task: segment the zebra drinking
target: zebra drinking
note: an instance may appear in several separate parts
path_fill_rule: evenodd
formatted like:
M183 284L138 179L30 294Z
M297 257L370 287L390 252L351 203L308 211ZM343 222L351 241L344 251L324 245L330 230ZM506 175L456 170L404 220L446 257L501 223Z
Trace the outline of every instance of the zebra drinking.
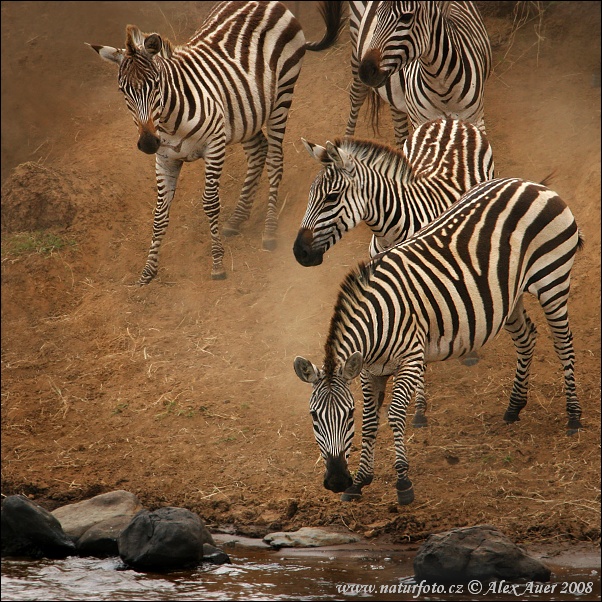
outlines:
M485 132L483 99L485 83L491 71L491 50L489 38L481 17L473 2L395 2L387 1L365 2L349 2L350 12L349 24L352 49L351 66L353 79L350 94L350 112L346 129L346 136L354 135L359 112L368 95L372 106L373 125L377 125L380 100L386 101L390 106L397 145L401 147L410 130L429 120L444 116L459 118L473 123Z
M480 183L434 221L412 237L349 273L341 286L325 346L324 366L320 369L302 356L294 358L294 370L301 380L314 385L309 404L315 436L326 466L324 487L335 492L343 492L343 500L359 499L362 488L372 482L374 470L374 450L380 412L388 379L394 377L388 416L395 441L398 504L409 504L414 497L404 439L407 409L412 394L423 387L425 363L450 359L481 348L504 327L513 339L517 355L515 378L504 420L508 424L519 420L519 413L527 402L527 390L537 331L523 306L523 294L532 293L540 303L553 336L554 346L563 368L569 435L582 427L574 377L575 357L567 310L571 270L576 252L584 244L572 213L556 193L542 185L513 178L501 178ZM354 431L354 402L349 383L360 374L363 396L362 446L358 471L352 479L347 464Z
M209 221L212 245L212 279L224 279L226 275L223 265L224 250L219 231L220 198L219 185L224 162L226 144L242 143L247 159L247 172L239 200L224 230L224 235L237 234L243 221L248 219L261 174L266 163L269 180L269 197L263 237L263 248L275 249L277 222L277 194L283 171L282 144L294 89L306 50L318 51L330 47L337 39L341 7L337 2L320 7L327 30L321 42L306 43L300 24L281 2L220 2L212 10L201 27L185 45L177 46L156 33L146 34L131 24L126 29L125 49L94 45L90 46L104 59L119 65L118 83L139 132L138 149L155 157L157 196L151 246L138 284L148 284L157 274L159 249L168 226L170 209L183 163L203 158L205 162L205 187L202 199L203 209ZM265 125L267 136L261 130Z
M348 138L329 143L324 147L304 141L306 149L323 167L311 185L307 209L300 226L293 248L296 259L302 266L316 266L322 263L324 254L348 231L363 221L369 226L373 234L370 249L371 256L404 240L439 215L476 184L495 177L492 150L485 136L473 124L451 119L439 119L422 124L406 142L403 151L373 142L352 138Z

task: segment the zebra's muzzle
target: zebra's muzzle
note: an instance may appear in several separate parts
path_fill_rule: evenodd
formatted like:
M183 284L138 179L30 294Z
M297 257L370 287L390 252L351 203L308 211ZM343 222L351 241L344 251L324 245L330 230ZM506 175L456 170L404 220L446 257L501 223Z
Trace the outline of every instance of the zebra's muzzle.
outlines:
M145 130L140 136L137 145L138 149L147 154L155 154L158 150L161 144L160 138Z
M353 484L353 480L349 471L347 462L342 453L340 456L335 457L329 456L326 462L326 471L324 477L324 487L328 490L338 493L344 492L347 489Z
M320 250L313 250L313 234L311 230L305 229L301 229L298 234L293 247L293 252L298 263L306 267L311 267L321 265L323 258L323 252Z
M382 86L386 81L388 77L388 73L380 69L381 51L375 48L367 52L360 64L358 74L360 79L364 84L374 88Z

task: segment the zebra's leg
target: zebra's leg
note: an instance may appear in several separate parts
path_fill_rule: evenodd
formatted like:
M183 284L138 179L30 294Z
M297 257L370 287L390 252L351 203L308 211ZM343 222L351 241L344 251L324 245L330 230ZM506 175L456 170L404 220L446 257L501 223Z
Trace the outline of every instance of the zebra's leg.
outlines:
M407 113L394 108L392 104L390 109L394 130L396 146L401 149L409 135L409 122Z
M362 83L358 76L354 76L350 92L350 112L345 132L345 136L354 136L360 110L364 103L369 93L369 87Z
M267 122L267 131L268 147L266 159L269 183L269 197L262 241L263 249L268 250L274 250L277 244L276 235L278 224L278 192L283 173L283 155L282 146L286 128L289 110L291 105L294 88L298 75L300 65L298 63L297 74L288 79L286 84L278 88L278 95Z
M512 313L505 324L505 328L512 337L517 353L517 366L512 390L508 407L502 419L509 424L520 420L519 413L526 406L530 371L537 335L537 329L530 319L524 308L522 296L520 297Z
M223 262L224 248L221 239L219 229L220 202L219 193L219 184L225 157L225 138L212 146L207 148L205 154L205 188L203 194L202 202L203 208L209 222L212 245L212 263L211 278L214 280L222 280L226 278L226 273L223 266Z
M249 218L257 189L265 164L268 146L265 136L261 130L250 139L242 143L247 159L247 171L244 183L241 192L239 200L231 216L227 221L222 231L225 236L232 236L240 233L240 225Z
M574 434L584 427L580 421L582 410L576 392L574 373L575 356L573 344L573 336L569 324L567 304L570 284L566 281L566 287L562 294L553 295L551 290L540 296L540 302L543 308L547 321L552 333L555 350L563 367L564 375L566 399L566 409L568 418L567 429L568 436Z
M414 499L414 493L412 483L408 477L409 463L407 457L405 443L405 432L407 409L413 393L423 388L424 366L424 361L422 357L409 361L399 370L395 377L392 394L392 399L389 409L388 418L394 435L396 456L395 465L397 476L396 486L397 500L400 505L410 504Z
M372 483L374 472L374 451L379 423L380 410L384 399L386 384L389 377L375 377L363 369L360 375L363 394L362 443L359 467L355 475L352 486L347 489L341 496L341 501L351 501L359 499L362 494L362 488Z
M423 363L422 377L417 387L415 395L415 413L412 422L412 426L417 428L426 427L427 425L427 419L425 415L427 406L425 392L424 378L426 366Z
M156 154L155 166L157 190L157 203L154 211L153 230L153 235L145 266L137 283L139 285L146 285L158 274L158 257L160 246L168 227L170 208L176 189L183 162L175 160L166 159Z

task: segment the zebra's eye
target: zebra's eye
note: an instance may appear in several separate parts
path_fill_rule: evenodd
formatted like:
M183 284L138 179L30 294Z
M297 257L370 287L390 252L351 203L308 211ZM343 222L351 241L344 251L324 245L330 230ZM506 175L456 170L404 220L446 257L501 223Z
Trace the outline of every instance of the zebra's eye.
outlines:
M318 417L318 415L316 411L314 410L310 410L310 414L313 420L316 421Z
M337 202L339 197L339 192L331 192L326 195L324 201L326 203L333 204Z
M404 13L400 13L398 18L398 22L402 24L408 24L412 21L413 17L413 13L406 12Z

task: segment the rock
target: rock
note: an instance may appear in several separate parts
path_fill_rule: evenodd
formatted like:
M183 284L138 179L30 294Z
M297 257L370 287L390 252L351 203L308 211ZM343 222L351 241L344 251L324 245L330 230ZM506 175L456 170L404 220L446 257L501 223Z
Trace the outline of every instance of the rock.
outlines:
M33 558L64 558L76 554L75 545L64 532L59 521L49 512L34 502L21 495L14 495L6 497L2 504L1 517L1 540L2 556L23 556Z
M88 529L108 519L119 517L127 517L131 520L137 512L142 509L141 503L134 494L121 490L117 490L96 496L87 500L55 509L52 513L60 522L64 531L73 541L77 541Z
M124 515L121 515L101 521L90 528L76 541L76 548L79 556L107 557L119 555L118 544L118 539L121 533L131 521L133 517Z
M122 532L118 539L119 555L125 564L135 569L161 571L194 567L201 563L204 555L203 544L215 545L212 537L198 515L184 508L165 507L152 512L145 510L140 511Z
M220 549L213 545L206 543L203 546L203 561L211 562L214 564L227 564L232 563L228 555Z
M266 535L262 540L274 548L289 547L313 547L337 545L356 542L360 540L359 536L352 534L333 532L317 528L307 527L303 527L295 532L277 532Z
M471 580L489 581L496 579L511 581L525 579L531 581L548 582L552 571L537 559L531 557L521 548L515 544L494 527L489 525L481 525L472 527L451 530L444 533L431 535L420 547L414 560L415 581L459 583Z

